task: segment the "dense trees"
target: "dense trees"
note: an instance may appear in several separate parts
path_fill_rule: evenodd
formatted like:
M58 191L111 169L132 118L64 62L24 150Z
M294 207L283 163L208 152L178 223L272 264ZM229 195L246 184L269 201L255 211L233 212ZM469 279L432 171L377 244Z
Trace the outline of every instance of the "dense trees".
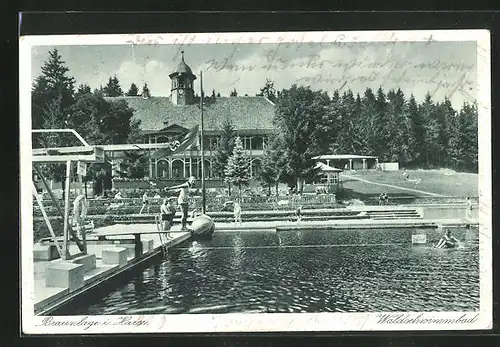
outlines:
M280 135L275 134L266 145L260 171L258 176L264 187L268 187L268 195L271 195L271 188L274 187L276 195L278 195L278 186L280 181L284 179L286 175L285 164L285 150Z
M282 91L276 101L275 117L274 121L279 133L284 151L284 177L291 177L296 183L298 190L302 192L304 182L312 180L318 175L315 167L316 161L312 158L328 151L329 144L335 142L336 132L333 126L337 123L330 117L337 114L328 111L332 101L324 91L314 91L309 88L293 85L290 89Z
M315 174L313 156L326 153L375 155L383 162L399 162L400 166L421 168L444 167L460 170L478 171L477 105L465 103L458 112L454 110L449 99L445 98L442 102L435 102L428 93L422 102L418 103L413 95L406 97L401 89L385 91L380 87L375 93L368 87L362 96L353 94L349 89L341 95L336 90L330 99L326 93L294 85L289 89L278 92L276 99L275 122L279 136L282 162L282 172L278 175L281 182L297 185L300 192L303 180L311 181ZM277 150L268 148L261 179L266 186L272 184L275 173L273 163L266 160ZM270 85L271 81L266 81L266 86Z
M109 78L108 82L104 88L103 89L104 95L108 97L114 97L123 96L123 92L118 79L115 74L115 76Z
M82 84L74 91L75 80L67 75L69 71L58 51L55 49L49 52L49 57L42 67L42 74L35 79L32 89L32 116L33 128L73 128L91 144L103 144L124 143L136 140L139 133L139 123L132 120L133 112L125 101L111 101L103 98L110 94L119 94L121 89L116 76L109 79L108 84L92 93L88 85ZM80 145L74 136L68 136L49 134L43 134L35 136L33 144L35 148L43 147L45 148L52 147ZM109 176L110 169L109 164L92 164L87 171L87 179L102 180ZM50 165L41 165L41 170L49 178L59 182L63 180L65 175L65 165L52 164ZM95 187L102 187L101 181Z

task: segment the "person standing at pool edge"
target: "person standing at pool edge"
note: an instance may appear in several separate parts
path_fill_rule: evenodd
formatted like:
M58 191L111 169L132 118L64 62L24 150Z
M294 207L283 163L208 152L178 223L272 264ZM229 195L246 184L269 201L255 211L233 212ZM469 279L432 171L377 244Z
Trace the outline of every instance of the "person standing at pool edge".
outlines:
M466 219L470 220L472 217L472 202L470 198L471 197L467 197L467 199L466 204L467 202L466 211Z
M165 187L164 190L166 191L179 189L178 203L181 208L182 213L182 217L181 221L182 225L182 230L187 230L186 223L187 223L188 213L189 190L193 188L196 180L194 176L191 176L186 182L180 185L169 187Z
M143 196L142 199L142 206L140 211L139 214L143 214L142 213L145 207L147 207L147 211L149 214L149 198L146 191Z

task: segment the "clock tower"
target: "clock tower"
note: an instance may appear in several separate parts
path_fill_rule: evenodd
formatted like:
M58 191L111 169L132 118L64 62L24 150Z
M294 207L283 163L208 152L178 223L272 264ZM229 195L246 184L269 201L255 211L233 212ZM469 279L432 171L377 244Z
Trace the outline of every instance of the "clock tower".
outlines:
M171 98L172 102L176 105L188 105L194 103L194 96L193 83L196 77L192 72L191 68L185 63L184 58L184 51L181 51L181 61L174 72L169 75L171 82Z

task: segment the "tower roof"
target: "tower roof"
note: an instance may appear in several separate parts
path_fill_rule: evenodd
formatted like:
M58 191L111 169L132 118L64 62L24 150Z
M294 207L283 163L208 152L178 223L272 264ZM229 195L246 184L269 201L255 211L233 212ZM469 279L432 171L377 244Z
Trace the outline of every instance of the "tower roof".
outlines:
M174 72L173 72L168 76L172 77L176 75L183 74L188 74L193 76L196 78L192 72L191 68L185 63L184 58L184 51L181 51L181 61L177 66Z

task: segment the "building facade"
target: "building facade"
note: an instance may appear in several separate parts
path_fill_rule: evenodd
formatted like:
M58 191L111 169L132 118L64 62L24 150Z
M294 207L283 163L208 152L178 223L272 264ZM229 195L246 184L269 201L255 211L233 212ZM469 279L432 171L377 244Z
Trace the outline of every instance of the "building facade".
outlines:
M203 139L205 166L205 179L217 179L214 170L215 155L224 121L228 118L235 127L236 135L241 138L245 151L251 162L251 175L255 176L259 170L267 141L273 132L273 126L274 104L268 99L262 96L248 97L250 96L222 97L209 96L203 98L204 130L204 139L198 138L198 144L181 153L177 153L172 156L158 159L149 159L147 171L150 178L155 179L177 180L191 176L201 177L201 155L200 144ZM193 86L197 78L185 61L183 51L182 58L176 69L169 75L171 93L170 97L121 97L113 99L124 99L134 111L134 118L139 120L144 143L152 144L169 142L180 138L196 125L200 124L201 116L200 98L195 95Z

